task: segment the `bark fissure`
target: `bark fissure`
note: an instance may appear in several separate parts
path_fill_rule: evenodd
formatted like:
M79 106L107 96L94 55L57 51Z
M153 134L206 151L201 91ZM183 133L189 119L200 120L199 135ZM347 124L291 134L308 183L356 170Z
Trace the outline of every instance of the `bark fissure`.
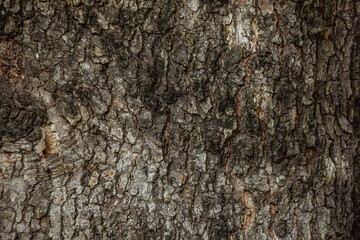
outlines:
M306 1L242 0L154 0L58 0L0 0L0 212L0 239L333 239L359 239L359 203L360 69L359 3L355 0Z

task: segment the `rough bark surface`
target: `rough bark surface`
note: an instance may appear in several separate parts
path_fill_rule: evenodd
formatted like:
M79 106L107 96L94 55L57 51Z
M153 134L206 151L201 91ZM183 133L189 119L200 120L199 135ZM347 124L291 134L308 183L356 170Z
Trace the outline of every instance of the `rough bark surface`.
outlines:
M360 4L358 0L277 0L0 0L0 239L273 239L360 239L360 28L359 24Z

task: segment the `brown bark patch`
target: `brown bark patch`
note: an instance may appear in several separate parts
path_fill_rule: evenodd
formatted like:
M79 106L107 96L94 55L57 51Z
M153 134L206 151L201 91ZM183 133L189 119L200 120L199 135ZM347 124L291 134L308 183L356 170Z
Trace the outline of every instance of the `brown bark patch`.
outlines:
M259 5L260 9L264 12L264 11L268 13L273 13L273 11L270 6L269 3L269 1L267 0L259 0Z
M20 88L24 77L24 73L23 54L21 46L17 42L13 40L8 40L2 39L0 42L0 74L5 80L9 82L10 86L13 91L17 88Z
M233 3L235 3L235 5L240 6L244 4L245 2L245 0L237 0Z
M8 167L12 165L12 159L14 155L14 153L0 153L0 159L5 167Z

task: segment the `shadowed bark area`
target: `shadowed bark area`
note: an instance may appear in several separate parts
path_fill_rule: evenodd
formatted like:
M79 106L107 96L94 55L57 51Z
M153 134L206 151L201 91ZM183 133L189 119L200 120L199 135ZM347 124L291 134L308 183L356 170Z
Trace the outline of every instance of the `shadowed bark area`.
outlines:
M358 0L301 1L287 0L62 0L0 0L0 239L257 239L360 239L360 28L359 24L360 6Z

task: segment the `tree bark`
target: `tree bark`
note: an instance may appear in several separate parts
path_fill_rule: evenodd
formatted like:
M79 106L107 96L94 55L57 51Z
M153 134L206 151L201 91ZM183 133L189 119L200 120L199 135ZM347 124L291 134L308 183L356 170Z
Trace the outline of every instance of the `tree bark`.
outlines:
M30 0L0 0L0 239L301 239L360 239L360 27L359 23L360 3L356 0L277 0Z

